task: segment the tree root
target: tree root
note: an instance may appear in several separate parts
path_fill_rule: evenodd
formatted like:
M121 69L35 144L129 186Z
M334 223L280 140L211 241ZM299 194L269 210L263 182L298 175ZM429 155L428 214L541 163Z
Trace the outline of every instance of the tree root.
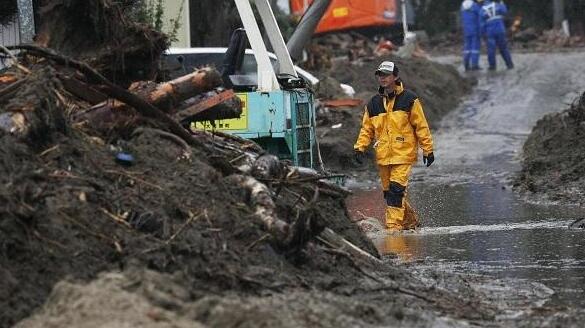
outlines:
M18 45L6 47L9 49L20 49L28 51L34 55L46 58L59 64L73 67L86 75L91 83L103 85L102 91L110 97L125 103L132 107L142 115L159 121L167 126L171 132L177 135L189 144L205 150L209 151L208 147L195 138L177 122L153 105L135 95L112 83L98 72L85 63L70 58L59 54L53 50L33 45Z
M332 248L359 258L363 258L376 263L380 263L380 260L358 247L328 228L325 229L314 222L313 208L319 196L319 188L315 188L312 198L304 207L305 215L298 215L292 223L290 224L278 218L276 207L270 189L264 184L252 177L241 175L231 175L229 178L233 180L237 184L248 190L251 204L254 210L254 215L280 246L288 250L297 251L301 249L312 239L316 237Z

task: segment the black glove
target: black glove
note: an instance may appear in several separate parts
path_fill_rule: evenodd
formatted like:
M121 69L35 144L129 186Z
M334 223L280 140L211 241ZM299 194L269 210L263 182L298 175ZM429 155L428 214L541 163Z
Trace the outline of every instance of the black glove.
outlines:
M357 164L361 165L364 163L365 157L366 157L364 152L358 150L354 150L354 159Z
M433 152L432 152L427 155L428 156L423 156L423 162L428 168L434 161L434 156Z

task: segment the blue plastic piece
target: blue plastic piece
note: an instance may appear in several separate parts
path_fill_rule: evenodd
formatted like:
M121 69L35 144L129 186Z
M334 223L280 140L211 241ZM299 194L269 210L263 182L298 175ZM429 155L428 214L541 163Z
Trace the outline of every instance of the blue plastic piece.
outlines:
M127 166L129 166L133 164L134 162L134 158L131 154L124 152L120 152L118 153L117 153L115 158L117 163Z

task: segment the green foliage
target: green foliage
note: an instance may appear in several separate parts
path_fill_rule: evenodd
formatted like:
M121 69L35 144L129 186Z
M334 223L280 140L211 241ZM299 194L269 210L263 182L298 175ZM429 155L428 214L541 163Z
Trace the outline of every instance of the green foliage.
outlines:
M178 31L181 26L181 17L184 9L184 5L187 0L183 0L177 17L170 19L169 27L165 30L163 21L164 15L164 0L137 0L133 2L132 11L132 16L136 21L150 25L155 30L165 34L169 39L171 41L176 41Z
M181 26L181 17L183 13L185 1L189 1L187 0L183 0L178 14L176 18L170 20L170 25L171 33L167 34L171 42L172 41L173 42L178 40L177 37L177 32Z
M0 2L0 25L10 22L17 13L17 4L16 0L3 0L1 1Z
M458 27L457 15L462 1L444 0L419 0L414 3L414 7L415 11L417 28L426 30L429 35L434 35L440 33L455 31Z

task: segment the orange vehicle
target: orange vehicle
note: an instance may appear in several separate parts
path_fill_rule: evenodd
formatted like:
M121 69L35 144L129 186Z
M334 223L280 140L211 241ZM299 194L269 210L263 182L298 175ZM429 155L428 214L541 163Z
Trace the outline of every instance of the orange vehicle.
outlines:
M365 28L394 26L401 23L401 0L332 0L329 7L320 21L315 31L315 34L326 33L336 31ZM313 0L290 0L290 6L291 12L294 16L301 17L305 12ZM410 13L407 17L410 19Z

